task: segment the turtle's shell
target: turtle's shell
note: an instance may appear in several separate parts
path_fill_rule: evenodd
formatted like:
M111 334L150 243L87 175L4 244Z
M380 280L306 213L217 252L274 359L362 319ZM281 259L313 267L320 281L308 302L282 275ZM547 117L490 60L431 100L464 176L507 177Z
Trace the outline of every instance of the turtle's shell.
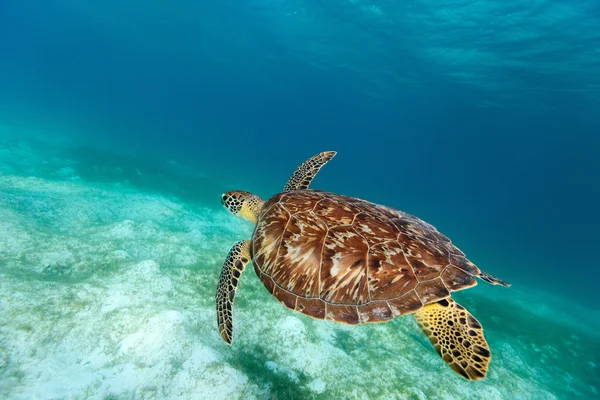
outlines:
M474 277L480 273L479 269L465 258L464 254L432 226L411 215L389 208L358 199L315 190L302 190L277 194L267 201L259 215L252 239L251 253L256 272L268 290L287 307L313 317L351 324L386 321L403 314L414 312L426 304L448 297L451 291L463 289L476 284Z

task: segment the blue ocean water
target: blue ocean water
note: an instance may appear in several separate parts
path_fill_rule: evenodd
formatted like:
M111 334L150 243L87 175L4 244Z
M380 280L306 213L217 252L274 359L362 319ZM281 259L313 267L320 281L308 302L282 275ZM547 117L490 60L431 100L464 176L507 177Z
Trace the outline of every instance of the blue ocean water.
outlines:
M0 246L3 298L0 346L0 394L12 398L139 398L223 398L377 398L485 396L491 398L589 398L598 396L599 310L597 304L600 182L600 6L595 1L454 1L428 2L281 0L141 2L59 0L48 3L6 0L0 2L0 128L4 245ZM483 385L473 386L454 378L412 325L394 321L384 327L348 329L327 323L319 324L280 307L248 272L236 304L237 336L245 346L225 348L218 342L212 305L217 276L230 245L251 235L251 226L233 220L220 208L219 195L225 190L244 189L266 198L278 192L299 162L323 150L337 150L338 156L322 170L312 186L398 208L430 222L450 238L481 268L514 284L510 289L478 287L460 297L489 331L491 347L502 355ZM92 367L65 368L83 384L64 390L70 379L49 371L95 354L93 332L78 332L90 341L65 361L59 357L64 348L48 346L68 333L43 336L37 326L48 326L47 311L67 329L93 322L94 306L110 314L111 326L130 327L104 336L106 351L91 362ZM151 285L168 306L155 306L120 323L119 307L138 309L118 290L120 278L148 287L144 274L154 277ZM327 353L321 364L284 352L285 340L275 336L269 348L258 326L279 326L308 355ZM147 389L156 376L149 372L164 361L146 358L148 353L163 354L149 337L164 339L167 354L182 352L172 360L162 389ZM367 388L368 382L393 365L399 384ZM132 358L135 366L121 368L118 382L100 378L107 364L127 366ZM45 307L27 297L39 292L57 295ZM399 347L407 358L385 365ZM449 384L444 393L435 388L436 375ZM405 332L397 344L387 338L393 330ZM60 316L62 302L80 305ZM358 361L344 370L346 355ZM111 287L111 296L100 294L98 287ZM276 316L253 314L264 307ZM149 318L157 323L136 332ZM414 380L430 371L421 387ZM42 359L42 373L30 366ZM17 314L29 319L11 324ZM172 334L168 324L183 328ZM523 383L510 382L518 374ZM376 351L383 341L385 354Z

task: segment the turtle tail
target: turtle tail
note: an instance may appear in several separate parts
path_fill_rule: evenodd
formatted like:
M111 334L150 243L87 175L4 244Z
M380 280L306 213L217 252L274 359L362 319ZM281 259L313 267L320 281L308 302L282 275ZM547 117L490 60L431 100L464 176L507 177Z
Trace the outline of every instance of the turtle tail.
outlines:
M500 279L490 275L482 271L478 276L478 277L484 281L493 285L501 285L505 287L509 287L512 285Z

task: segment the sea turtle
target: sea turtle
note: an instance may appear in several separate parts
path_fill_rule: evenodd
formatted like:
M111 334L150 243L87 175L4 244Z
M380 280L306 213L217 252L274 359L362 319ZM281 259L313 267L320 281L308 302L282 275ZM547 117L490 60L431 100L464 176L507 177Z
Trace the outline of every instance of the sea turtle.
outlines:
M232 213L250 220L255 226L251 240L240 241L230 250L220 275L216 296L217 320L221 338L230 345L232 341L232 308L237 284L246 265L252 259L257 274L269 292L287 307L315 318L351 324L387 321L404 314L414 313L417 322L443 360L455 371L466 379L475 380L485 377L490 359L490 352L480 324L466 309L450 298L451 292L474 286L476 277L494 285L510 286L505 282L483 272L466 258L464 254L432 226L416 217L398 210L358 199L327 192L307 189L322 166L335 156L336 152L323 152L302 163L293 174L282 191L266 201L248 192L231 190L222 195L222 204Z

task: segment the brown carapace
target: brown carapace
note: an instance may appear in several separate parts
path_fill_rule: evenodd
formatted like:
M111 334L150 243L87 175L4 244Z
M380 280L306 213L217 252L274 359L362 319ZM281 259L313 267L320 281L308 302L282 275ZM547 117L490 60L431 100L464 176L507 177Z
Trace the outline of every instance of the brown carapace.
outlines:
M224 194L221 202L232 212L257 223L251 241L236 243L224 266L217 294L217 314L221 335L228 344L232 339L232 307L237 281L249 257L253 262L255 270L269 292L287 307L315 318L351 324L382 322L413 312L417 321L440 355L456 372L467 379L480 379L486 374L490 353L480 325L464 308L448 298L452 292L476 285L476 276L490 284L510 285L481 271L446 237L429 224L407 213L359 199L321 191L309 190L308 186L320 168L334 156L335 152L326 152L317 155L299 166L282 191L265 202L250 193L237 191Z

